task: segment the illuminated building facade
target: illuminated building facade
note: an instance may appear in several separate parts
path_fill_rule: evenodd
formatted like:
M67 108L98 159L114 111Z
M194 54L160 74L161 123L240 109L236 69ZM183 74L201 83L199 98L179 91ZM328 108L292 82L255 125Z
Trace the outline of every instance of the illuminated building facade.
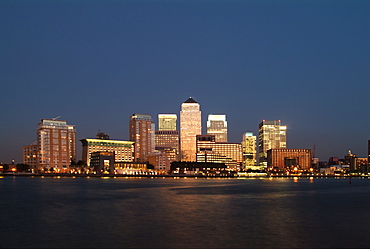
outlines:
M179 132L175 130L164 130L160 131L155 131L155 150L161 152L163 155L167 157L166 164L166 168L169 169L170 165L171 162L180 160L179 159Z
M53 119L42 119L38 125L37 132L37 146L38 170L51 170L55 172L68 172L71 161L76 161L76 131L73 125L68 125L66 121L59 120Z
M242 147L240 143L233 143L215 142L215 135L196 135L196 150L197 148L196 158L197 162L222 163L226 165L228 169L235 170L240 170L242 167L243 156L242 151Z
M177 127L176 122L177 124L177 115L175 114L158 114L158 130L160 131L167 130L165 131L173 130L177 130L176 127Z
M130 141L113 140L95 139L83 139L79 141L82 143L82 161L86 162L87 166L91 167L91 157L92 153L97 152L109 152L114 154L115 161L122 162L132 162L133 160L134 146L134 142Z
M352 172L359 170L359 168L357 162L357 156L350 151L352 150L349 150L347 155L345 155L344 160L344 164L349 165L351 173Z
M269 170L275 169L282 170L280 169L293 170L295 168L298 170L310 170L312 163L311 149L271 149L267 151L267 165Z
M155 162L152 157L152 164L157 168L163 169L163 162L165 165L165 170L169 171L170 165L171 162L180 160L179 155L179 149L180 145L179 140L179 133L176 129L177 115L175 114L159 114L158 117L159 126L159 130L155 132L155 150L161 153L156 153L155 158ZM162 157L164 158L157 158Z
M153 154L149 156L149 164L153 165L154 166L154 170L165 172L169 172L170 170L170 163L166 153L158 151Z
M133 175L138 175L147 174L148 172L147 167L147 163L139 162L116 162L114 163L115 171L118 173L116 174Z
M34 145L23 146L23 164L25 164L29 165L32 172L36 172L34 171L37 170L38 161L37 154L37 144L32 144Z
M155 124L153 123L151 115L144 114L140 114L134 113L130 118L130 140L134 142L134 161L139 162L147 162L150 154L154 152L155 148Z
M286 148L286 131L287 127L282 125L280 120L273 121L269 121L263 120L259 125L259 165L266 167L267 165L267 150L273 149Z
M202 130L201 121L201 116L200 105L191 97L181 105L180 118L180 141L181 157L181 161L186 161L190 162L192 161L196 161L196 135L200 135Z
M244 169L256 169L256 162L257 164L256 157L257 148L256 145L256 136L251 132L247 132L243 134L242 139L243 160L243 165Z
M207 127L207 134L210 135L215 135L215 141L218 142L228 142L227 133L227 126L226 115L221 115L223 114L218 115L210 114L209 116L208 114Z

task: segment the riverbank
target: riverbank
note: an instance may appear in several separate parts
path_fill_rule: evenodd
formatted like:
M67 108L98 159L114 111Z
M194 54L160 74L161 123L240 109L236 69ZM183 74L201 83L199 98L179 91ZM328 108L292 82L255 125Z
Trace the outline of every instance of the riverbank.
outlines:
M94 177L99 178L106 177L110 178L129 177L138 178L136 177L149 178L369 178L369 175L334 175L312 174L290 175L275 174L257 175L239 175L235 174L225 175L198 175L176 174L99 174L78 174L56 173L28 173L6 172L2 173L4 174L0 174L0 178L2 176L7 177L11 176L28 177L43 177L58 178L62 177L79 178L84 178Z

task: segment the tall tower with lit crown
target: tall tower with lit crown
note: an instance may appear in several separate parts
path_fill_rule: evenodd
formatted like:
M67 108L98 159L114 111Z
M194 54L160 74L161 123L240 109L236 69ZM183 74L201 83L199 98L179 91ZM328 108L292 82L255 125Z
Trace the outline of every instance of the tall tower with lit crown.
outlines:
M158 114L158 129L159 131L168 130L176 130L177 115L175 114Z
M196 135L201 135L201 129L202 131L201 122L201 114L200 107L199 103L194 100L191 96L189 99L184 102L181 106L180 117L180 140L181 160L184 161L192 161L192 162L196 161Z

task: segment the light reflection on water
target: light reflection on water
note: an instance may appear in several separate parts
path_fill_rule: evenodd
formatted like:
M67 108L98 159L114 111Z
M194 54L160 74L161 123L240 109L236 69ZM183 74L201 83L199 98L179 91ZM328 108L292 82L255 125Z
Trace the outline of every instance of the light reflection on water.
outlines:
M352 184L348 184L348 179L305 179L283 178L239 179L145 178L57 178L5 177L0 180L0 247L51 247L98 248L102 247L173 248L236 248L321 247L368 247L370 243L369 233L370 215L368 211L370 204L368 196L370 189L370 181L366 179L353 179Z

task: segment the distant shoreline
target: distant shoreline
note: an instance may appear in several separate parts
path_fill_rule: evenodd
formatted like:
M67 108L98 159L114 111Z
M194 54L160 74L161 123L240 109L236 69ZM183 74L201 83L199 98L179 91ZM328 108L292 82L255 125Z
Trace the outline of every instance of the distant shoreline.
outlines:
M155 175L134 175L112 174L97 175L95 174L73 174L51 173L16 173L10 172L12 173L8 173L0 174L0 177L12 177L16 176L21 177L41 177L56 178L54 177L62 178L60 177L67 178L370 178L366 175L307 175L277 175L255 176L244 176L230 175L226 176L204 175L193 175L177 174Z

